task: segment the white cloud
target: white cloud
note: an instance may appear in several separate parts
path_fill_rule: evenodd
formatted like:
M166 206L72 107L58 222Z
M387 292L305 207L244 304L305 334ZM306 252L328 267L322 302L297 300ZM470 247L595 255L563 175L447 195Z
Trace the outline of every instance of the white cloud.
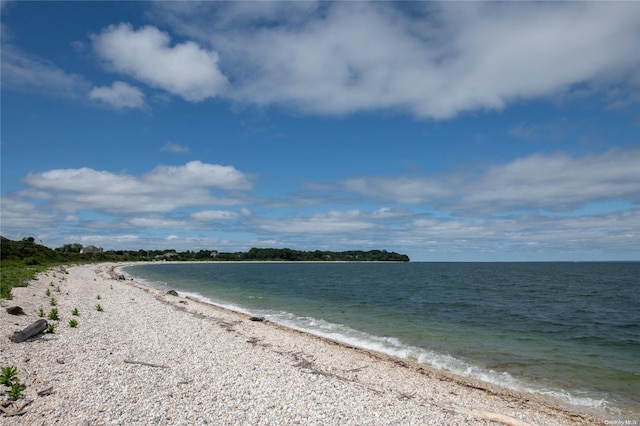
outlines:
M640 26L640 4L632 2L546 2L486 3L427 2L414 4L378 2L312 2L304 5L247 3L237 5L203 4L176 9L161 3L158 9L175 31L214 46L232 83L224 95L249 104L269 105L277 104L311 113L342 114L360 111L392 109L409 112L423 118L449 118L465 111L502 108L518 99L533 99L566 93L575 85L588 85L606 97L611 95L609 88L623 82L638 85L639 58L637 54L637 43Z
M59 169L38 173L31 173L24 179L27 184L36 189L48 193L48 203L55 210L70 212L86 209L95 209L110 213L157 212L166 212L189 206L218 205L225 205L237 203L233 198L215 197L211 193L213 189L238 191L252 189L251 181L247 176L230 166L223 166L193 161L181 166L159 166L145 174L138 176L93 170L89 168L73 169Z
M206 211L193 212L190 216L194 219L201 221L207 221L226 220L235 219L240 215L236 212L224 210L206 210Z
M37 57L31 56L15 48L9 44L3 43L1 51L2 67L1 81L3 90L12 89L73 98L84 98L90 89L90 84L80 75L68 73L54 64Z
M190 151L188 147L183 146L169 142L168 142L162 147L161 151L177 153L189 153Z
M536 154L517 160L505 165L495 166L488 170L485 175L464 186L462 202L470 206L491 206L496 210L521 209L535 209L562 210L571 209L586 203L620 199L626 199L636 203L640 202L640 150L622 149L613 149L602 154L575 158L565 155L542 155Z
M199 161L191 161L182 166L159 166L150 172L143 176L143 181L155 186L172 187L189 187L208 186L215 187L227 190L246 190L250 189L252 185L248 176L238 171L234 167L203 163Z
M152 26L147 26L135 31L131 25L123 23L117 26L108 26L102 33L92 36L94 49L112 70L129 75L153 87L162 89L189 101L196 102L216 96L226 86L226 79L218 67L218 56L216 52L203 49L195 43L190 41L170 46L170 35Z
M590 203L622 199L640 204L640 149L613 149L604 153L588 155L581 158L574 158L564 154L541 155L537 154L515 160L506 164L493 166L476 175L456 175L425 178L388 177L363 177L346 180L341 185L342 189L365 197L399 203L428 205L436 208L491 212L506 212L514 210L530 210L543 209L556 211L569 210Z
M145 106L144 95L141 90L124 82L118 81L109 86L94 87L89 94L89 98L102 101L117 109L130 108L142 108Z
M363 215L357 210L351 210L349 211L332 211L328 213L316 214L305 217L283 218L272 219L264 218L255 221L253 225L256 229L265 232L292 234L338 234L360 232L374 227L376 223Z

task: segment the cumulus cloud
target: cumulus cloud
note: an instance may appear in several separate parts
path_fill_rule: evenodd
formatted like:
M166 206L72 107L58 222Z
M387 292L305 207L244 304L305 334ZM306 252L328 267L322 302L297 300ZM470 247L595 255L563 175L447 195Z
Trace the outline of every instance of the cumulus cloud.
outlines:
M145 106L144 95L141 90L124 82L118 81L109 86L94 87L89 94L89 98L102 101L117 109L132 108L141 108Z
M251 190L252 185L249 177L231 166L224 166L193 161L181 166L159 166L149 172L139 176L94 170L89 168L71 169L59 169L38 173L30 173L24 180L31 187L48 193L47 202L57 210L70 212L85 209L92 209L117 214L140 212L166 212L185 207L191 206L235 204L237 201L229 197L217 197L212 194L212 190L227 191Z
M613 104L611 87L622 82L637 85L640 59L636 53L640 23L640 5L632 2L548 3L544 2L490 3L438 3L336 2L332 3L306 2L305 7L248 3L236 5L203 4L175 7L163 4L157 5L158 12L175 31L215 47L233 84L224 95L250 104L268 105L277 104L311 113L343 114L366 110L392 109L409 112L418 117L439 119L452 117L464 111L504 108L508 103L523 99L532 99L567 93L576 85L591 87Z
M92 36L93 47L110 69L133 77L153 87L163 89L188 101L196 102L216 96L226 86L226 79L218 67L218 53L201 48L196 42L189 41L170 46L171 39L169 35L152 26L147 26L135 31L130 24L123 23L116 26L109 26L99 34Z

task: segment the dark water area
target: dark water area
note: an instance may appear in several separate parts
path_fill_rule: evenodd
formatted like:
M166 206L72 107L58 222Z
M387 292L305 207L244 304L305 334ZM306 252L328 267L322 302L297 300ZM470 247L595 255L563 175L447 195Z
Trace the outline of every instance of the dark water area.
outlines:
M169 262L128 267L125 272L154 286L170 288L222 306L265 317L272 321L315 334L419 362L523 391L547 395L567 404L582 406L610 415L640 414L640 263L629 262L577 263L211 263L173 264Z

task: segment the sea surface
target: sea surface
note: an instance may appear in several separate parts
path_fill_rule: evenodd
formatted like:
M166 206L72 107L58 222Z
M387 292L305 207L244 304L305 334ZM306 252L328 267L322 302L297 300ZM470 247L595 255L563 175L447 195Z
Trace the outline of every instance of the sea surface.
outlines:
M311 333L418 362L519 390L550 396L560 402L609 416L640 417L640 262L572 263L199 263L165 263L127 266L123 272L153 286L169 289L235 310L265 317L269 320Z

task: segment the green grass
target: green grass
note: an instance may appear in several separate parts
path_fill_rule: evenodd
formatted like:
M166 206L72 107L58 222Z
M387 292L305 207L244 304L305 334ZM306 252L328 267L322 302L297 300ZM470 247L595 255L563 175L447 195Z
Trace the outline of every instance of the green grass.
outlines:
M48 319L51 320L59 320L59 317L57 308L52 308L48 315Z
M17 375L17 367L13 366L8 366L2 368L0 372L0 384L1 384L8 388L5 392L5 395L11 399L15 400L21 397L23 392L26 388L20 381Z
M68 325L70 328L74 328L77 327L78 323L79 322L75 319L70 319L68 323Z
M103 310L103 309L101 305L100 304L96 304L95 309L97 310L95 311L102 312Z
M72 311L72 315L75 316L79 316L79 312L77 308L74 308Z

